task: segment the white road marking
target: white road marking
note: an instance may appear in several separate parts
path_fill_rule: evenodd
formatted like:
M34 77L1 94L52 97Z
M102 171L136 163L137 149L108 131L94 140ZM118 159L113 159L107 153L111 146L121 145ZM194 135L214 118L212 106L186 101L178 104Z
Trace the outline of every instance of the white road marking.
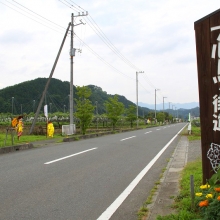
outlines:
M155 130L159 130L161 129L157 129Z
M137 136L131 136L133 137L129 137L121 140L122 141L136 137Z
M185 126L167 143L161 150L150 162L137 176L127 187L116 199L101 215L97 220L109 220L114 213L127 197L137 185L140 181L145 175L157 160L163 153L168 147L170 144L185 127Z
M151 133L153 131L148 131L150 132L146 132L145 134Z
M91 149L90 149L80 152L74 154L64 157L51 161L45 163L43 163L47 165L52 163L66 159L80 154L93 150L97 149L98 148L93 148Z

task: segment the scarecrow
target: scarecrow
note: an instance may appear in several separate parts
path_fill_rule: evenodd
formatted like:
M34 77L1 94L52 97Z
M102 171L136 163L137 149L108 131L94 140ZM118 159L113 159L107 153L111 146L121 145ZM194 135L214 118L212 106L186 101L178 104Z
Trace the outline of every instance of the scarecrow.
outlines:
M49 137L53 137L54 131L54 127L52 122L50 121L49 120L47 127L47 133Z

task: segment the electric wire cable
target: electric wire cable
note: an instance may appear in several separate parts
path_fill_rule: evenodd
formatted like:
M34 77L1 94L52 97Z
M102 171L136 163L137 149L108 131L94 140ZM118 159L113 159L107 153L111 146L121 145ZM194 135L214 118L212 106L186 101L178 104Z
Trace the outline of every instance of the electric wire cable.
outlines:
M52 28L47 25L43 24L43 23L36 20L30 17L15 9L11 7L4 3L0 2L0 3L13 10L17 12L30 19L48 28L53 30L54 31L55 31L60 34L64 34L58 31L53 28Z

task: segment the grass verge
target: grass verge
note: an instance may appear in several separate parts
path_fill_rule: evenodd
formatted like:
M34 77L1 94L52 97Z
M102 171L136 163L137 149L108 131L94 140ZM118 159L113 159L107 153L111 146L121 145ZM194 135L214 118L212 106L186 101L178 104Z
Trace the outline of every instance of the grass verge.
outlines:
M7 136L7 138L6 138L6 134L1 134L0 132L0 148L10 146L12 146L12 138L13 138L13 145L17 145L27 143L43 140L45 140L49 139L48 137L41 135L22 135L19 141L17 138L16 133L12 136L14 137L11 136L10 132ZM64 138L60 135L54 135L53 139L54 138L57 139L58 142L61 142L61 138L62 139Z
M173 204L173 208L177 210L179 212L176 214L172 214L165 216L159 216L158 215L157 220L188 220L197 219L200 217L199 214L194 208L190 194L190 176L193 175L194 177L194 182L195 192L198 191L201 184L202 178L202 168L201 161L200 159L193 162L188 163L184 169L181 174L180 187L180 191L179 195L175 198L175 203Z

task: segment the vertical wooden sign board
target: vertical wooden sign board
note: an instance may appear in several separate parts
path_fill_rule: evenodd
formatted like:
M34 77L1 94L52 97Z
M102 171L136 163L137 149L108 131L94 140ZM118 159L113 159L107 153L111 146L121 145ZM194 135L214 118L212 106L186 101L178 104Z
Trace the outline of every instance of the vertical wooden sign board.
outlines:
M194 25L196 42L197 64L200 107L201 138L202 156L203 184L205 184L210 177L219 169L220 163L220 9L207 16L195 22Z

